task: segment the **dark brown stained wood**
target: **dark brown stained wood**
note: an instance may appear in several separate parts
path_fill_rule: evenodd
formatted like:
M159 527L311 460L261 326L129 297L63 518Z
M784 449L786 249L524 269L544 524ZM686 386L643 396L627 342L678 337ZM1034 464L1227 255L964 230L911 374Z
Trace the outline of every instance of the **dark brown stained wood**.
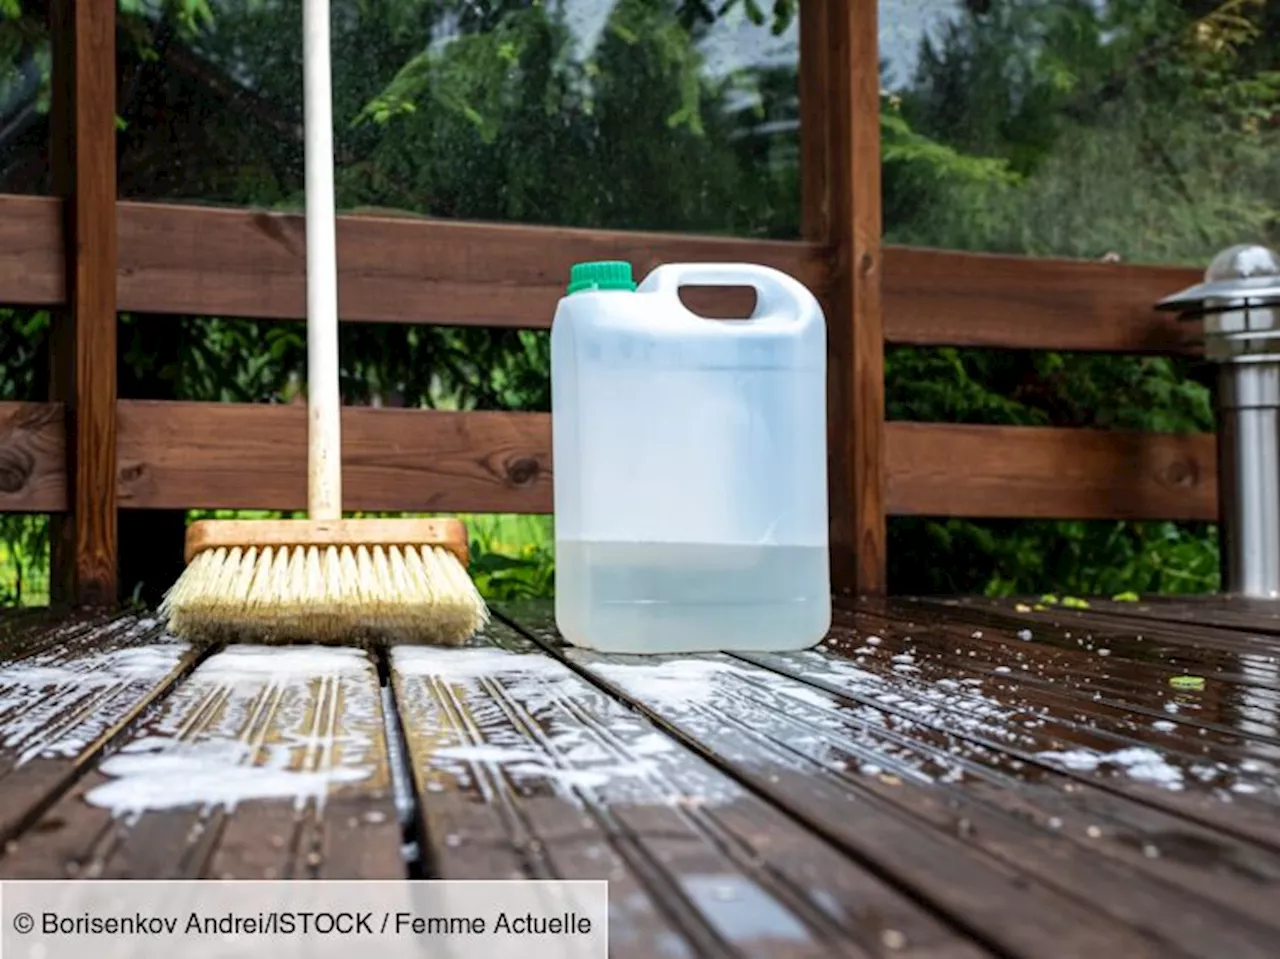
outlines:
M1213 520L1216 514L1215 441L1212 435L1183 436L1065 429L890 422L886 426L888 512L892 515ZM458 412L349 408L344 413L347 507L354 510L547 512L551 510L550 418L545 414L514 412ZM119 500L121 507L152 509L199 508L305 509L305 424L303 408L280 405L216 404L121 400L119 404ZM56 478L63 475L53 411L37 404L0 404L0 449L0 463L20 466L0 474L15 489L0 495L0 503L7 510L55 511L65 503Z
M893 515L1102 519L1159 518L1213 521L1217 518L1216 448L1213 434L1179 435L1054 428L952 425L893 422L887 424L888 512Z
M50 333L50 398L66 405L67 515L51 519L50 596L89 606L115 603L118 587L116 491L116 223L115 56L116 22L114 5L93 0L51 0L49 17L52 54L51 162L55 192L63 198L65 302L53 315Z
M686 742L722 759L735 776L776 806L820 832L831 844L858 857L956 925L977 931L1000 954L1046 957L1087 955L1166 956L1179 933L1192 931L1192 922L1174 931L1159 932L1159 903L1150 889L1105 909L1078 889L1075 881L1090 874L1095 888L1117 892L1135 881L1133 870L1072 856L1070 843L1055 834L991 812L941 782L953 764L935 761L931 778L912 773L900 743L879 731L876 711L845 710L811 688L771 672L715 654L686 657L613 657L572 649L566 656L645 713L660 718ZM1236 937L1262 959L1260 931ZM1197 955L1211 956L1201 935Z
M427 841L426 857L440 878L550 877L610 880L610 955L881 956L975 957L988 954L946 928L914 903L754 796L573 672L496 621L471 649L396 648L391 651L392 679Z
M1054 645L1037 638L1038 631L1016 631L953 615L932 616L926 609L862 603L851 613L842 602L835 621L840 629L853 629L853 638L837 640L836 651L846 655L870 635L881 641L856 650L855 661L861 667L875 654L909 656L914 670L899 683L904 687L940 680L974 682L984 695L972 697L970 711L990 711L992 701L1032 723L1017 730L1018 739L989 730L984 746L999 748L1033 768L1051 766L1067 775L1280 853L1280 768L1272 761L1280 739L1266 721L1280 706L1278 691L1247 682L1235 683L1228 675L1206 676L1204 690L1183 692L1169 685L1170 671L1122 654L1134 648L1109 638L1099 647L1087 634L1073 633Z
M827 81L822 112L828 153L826 239L831 249L832 273L828 295L828 368L829 498L832 590L840 594L881 593L886 586L885 436L884 427L884 332L881 291L881 227L878 38L878 4L861 0L830 0L824 26L828 34Z
M1245 604L1250 601L1237 598L1207 595L1199 602L1178 597L1154 597L1141 603L1093 598L1084 601L1086 608L1042 603L1042 597L1013 598L963 597L930 598L901 597L897 601L903 609L918 604L933 610L935 615L956 615L968 622L990 622L1008 628L1011 624L1038 631L1046 626L1065 635L1096 637L1103 646L1113 638L1122 643L1139 642L1146 651L1158 650L1163 664L1176 669L1183 661L1203 666L1205 660L1227 661L1241 654L1275 656L1280 671L1280 639L1274 633L1278 623L1263 612L1251 612Z
M1280 601L1216 594L1191 596L1146 596L1137 602L1090 599L1090 619L1102 614L1129 619L1152 619L1167 624L1194 624L1198 632L1201 625L1273 636L1280 633ZM1075 610L1056 607L1052 611L1057 615L1073 615ZM1249 641L1263 641L1262 637L1252 636Z
M130 730L117 751L92 764L68 791L3 850L0 878L298 878L393 879L405 876L378 680L374 664L361 649L247 647L215 652ZM148 776L186 762L189 772L183 793L146 788Z
M65 265L63 250L62 202L54 197L4 195L0 196L0 302L15 305L50 306L65 302Z
M1081 884L1083 898L1118 896L1129 910L1145 900L1146 923L1156 922L1182 946L1199 939L1199 953L1247 954L1248 945L1227 946L1216 926L1237 927L1237 921L1224 913L1238 913L1274 934L1277 923L1272 897L1280 886L1280 852L1262 847L1056 768L1038 747L1050 740L1055 714L992 682L973 687L955 679L963 670L932 671L927 664L910 673L903 659L930 660L921 647L885 636L882 644L861 648L854 637L846 646L838 630L824 655L742 654L740 658L811 686L839 706L855 713L838 724L822 721L822 712L796 704L796 720L842 731L876 751L876 763L888 774L907 782L931 775L947 797L947 808L965 820L977 846L1008 843L1017 833L1002 816L1032 824L1055 840L1051 845L1039 841L1040 854L1025 857L1027 868L1051 884L1083 866L1096 878ZM1131 889L1105 891L1106 881L1131 871ZM871 724L871 736L885 743L875 748L862 724L878 710L887 720ZM1168 923L1160 917L1183 902L1188 914ZM1175 928L1187 919L1194 927L1184 933ZM1134 780L1139 786L1142 768L1134 763ZM833 737L830 754L845 748ZM856 667L847 655L858 648ZM1078 756L1092 748L1082 740ZM1230 816L1231 804L1219 801ZM1100 902L1103 912L1115 908Z
M1196 352L1192 330L1171 315L1153 310L1155 302L1203 279L1201 270L1023 257L956 253L951 251L888 246L884 257L885 337L890 343L1036 349L1174 353Z
M111 614L70 616L58 615L5 632L0 679L0 845L11 840L32 822L112 742L195 663L197 652L165 635L153 619Z
M775 266L816 288L825 284L824 265L813 246L788 242L458 222L441 220L359 216L339 218L338 234L340 312L343 319L511 327L549 328L573 263L584 260L629 259L638 280L659 263L678 261L753 261ZM121 306L154 312L300 319L305 313L303 217L256 211L121 204Z
M582 258L630 257L639 276L661 261L738 259L765 263L793 273L824 299L829 286L828 255L822 244L469 223L416 218L345 216L340 218L341 274L339 286L344 320L548 328L570 263ZM1199 353L1186 326L1150 307L1157 300L1201 279L1197 269L968 253L888 245L882 253L884 334L888 343L1077 351ZM119 310L300 320L304 313L301 219L263 211L119 202ZM0 304L56 305L64 298L60 202L54 198L0 195ZM814 238L824 222L813 173L803 175L805 237ZM805 170L813 170L811 155L827 148L814 131L818 121L807 112L801 117ZM723 292L700 304L713 311L721 301L739 301ZM800 17L807 46L818 43ZM829 5L814 2L821 16ZM806 73L805 89L817 81Z
M0 512L51 512L64 509L66 504L65 440L65 407L58 403L26 403L0 402Z
M351 510L551 512L549 416L545 414L345 408L343 414L344 507ZM303 406L121 401L120 500L123 507L147 508L226 507L273 509L305 509L306 414Z

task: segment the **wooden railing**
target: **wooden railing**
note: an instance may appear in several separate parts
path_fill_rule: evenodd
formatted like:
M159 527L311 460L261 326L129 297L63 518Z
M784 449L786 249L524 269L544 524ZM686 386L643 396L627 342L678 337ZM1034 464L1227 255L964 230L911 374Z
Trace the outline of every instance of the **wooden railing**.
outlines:
M660 262L745 260L773 265L806 282L825 303L829 332L833 581L841 592L884 588L885 515L911 514L986 517L1212 519L1216 503L1213 437L1132 434L1086 430L883 422L885 344L1140 352L1188 352L1185 330L1151 308L1157 299L1198 279L1193 271L880 246L876 4L852 0L806 1L801 16L803 243L404 219L343 217L339 226L340 312L345 321L547 328L573 261L609 258L629 259L641 275ZM261 211L115 202L112 20L89 0L55 0L54 164L59 194L73 199L0 196L0 304L55 307L52 390L48 403L0 403L0 510L56 513L54 593L82 601L103 601L117 589L116 509L301 508L305 505L305 416L295 407L116 399L115 311L296 320L304 314L304 244L301 218ZM348 409L344 418L344 488L349 509L537 512L551 509L550 421L546 414Z
M748 259L791 272L825 296L828 272L820 246L809 244L431 221L343 217L339 226L342 314L346 321L548 328L572 261L616 257L632 260L640 274L661 261ZM1215 508L1212 437L1125 433L1094 430L890 422L886 428L887 505L890 515L1209 519ZM884 304L886 339L892 343L1085 350L1188 350L1183 328L1150 306L1159 296L1195 280L1195 271L968 254L890 247L885 251ZM352 509L549 512L551 470L548 416L536 413L467 413L359 408L346 411L347 494ZM297 320L304 311L303 225L299 217L247 211L120 203L119 310ZM118 400L118 495L121 508L303 508L306 422L301 407ZM0 511L65 510L63 419L53 404L0 404ZM0 199L0 301L54 307L62 302L62 258L57 199L6 197ZM703 290L708 309L723 295Z

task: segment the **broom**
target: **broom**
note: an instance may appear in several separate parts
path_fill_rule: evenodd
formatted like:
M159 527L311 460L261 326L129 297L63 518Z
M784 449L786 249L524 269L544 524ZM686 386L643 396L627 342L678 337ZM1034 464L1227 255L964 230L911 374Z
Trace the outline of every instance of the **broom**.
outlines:
M343 519L342 514L335 201L334 197L328 0L303 0L308 398L308 519L197 521L186 531L185 570L163 599L159 612L175 636L199 643L230 641L346 643L379 641L457 645L488 622L488 610L467 573L468 543L465 525L456 519Z

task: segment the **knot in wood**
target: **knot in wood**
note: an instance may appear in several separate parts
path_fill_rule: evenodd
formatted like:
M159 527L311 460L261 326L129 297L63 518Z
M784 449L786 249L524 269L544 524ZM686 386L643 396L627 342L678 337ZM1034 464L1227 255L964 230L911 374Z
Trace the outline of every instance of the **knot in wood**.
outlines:
M519 457L509 462L506 467L506 474L509 482L517 486L525 485L536 479L542 469L535 457Z
M0 449L0 492L11 494L21 491L27 484L34 470L35 464L35 457L26 449Z
M1193 459L1178 459L1170 463L1165 471L1165 480L1168 485L1178 487L1193 487L1199 483L1199 472L1198 465Z

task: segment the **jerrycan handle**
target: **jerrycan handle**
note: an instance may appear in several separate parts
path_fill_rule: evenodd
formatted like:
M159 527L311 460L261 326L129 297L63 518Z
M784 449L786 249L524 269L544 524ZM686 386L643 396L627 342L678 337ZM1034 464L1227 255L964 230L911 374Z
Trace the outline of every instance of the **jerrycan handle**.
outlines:
M788 274L765 265L745 263L674 263L657 266L637 287L636 292L668 295L679 303L678 290L686 286L721 286L752 287L756 293L756 307L747 321L774 324L784 324L821 316L820 307L810 290Z

